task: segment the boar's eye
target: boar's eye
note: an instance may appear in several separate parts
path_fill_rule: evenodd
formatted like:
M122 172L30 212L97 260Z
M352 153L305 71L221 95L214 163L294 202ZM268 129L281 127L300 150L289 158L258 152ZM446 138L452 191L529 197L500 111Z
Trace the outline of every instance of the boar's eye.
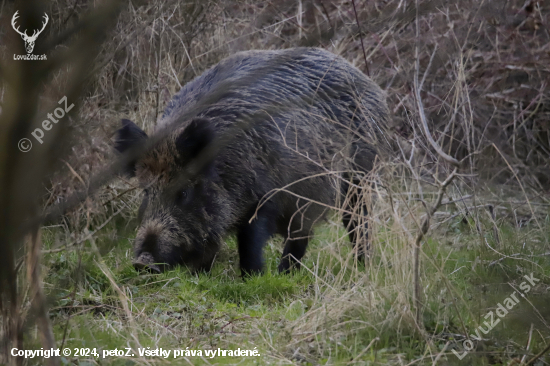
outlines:
M180 190L177 195L177 202L180 204L184 204L188 202L191 194L190 189L183 189L185 190Z

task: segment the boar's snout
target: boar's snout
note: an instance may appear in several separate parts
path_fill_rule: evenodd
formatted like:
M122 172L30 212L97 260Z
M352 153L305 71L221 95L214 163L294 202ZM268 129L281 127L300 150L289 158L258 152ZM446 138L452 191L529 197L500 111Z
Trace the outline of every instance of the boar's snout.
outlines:
M152 273L161 273L164 269L164 265L161 263L162 261L157 260L153 254L155 252L155 248L158 244L158 236L152 233L147 233L143 242L138 238L135 243L136 254L136 258L133 262L134 267L139 271L144 271Z
M133 263L135 269L139 271L147 271L147 272L160 274L164 266L160 266L156 264L154 258L152 254L147 252L142 252L139 256Z

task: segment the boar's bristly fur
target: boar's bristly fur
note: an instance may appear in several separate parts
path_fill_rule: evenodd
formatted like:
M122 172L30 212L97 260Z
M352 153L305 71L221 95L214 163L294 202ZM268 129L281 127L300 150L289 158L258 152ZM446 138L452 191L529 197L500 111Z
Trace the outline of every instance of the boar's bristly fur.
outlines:
M372 169L376 156L386 154L390 147L387 134L388 112L383 91L371 80L344 59L325 50L313 48L297 48L277 51L250 51L238 53L222 61L186 85L173 97L155 131L166 134L164 138L129 167L128 172L134 172L146 193L139 211L140 225L134 242L136 267L159 271L168 266L184 264L195 270L209 270L224 238L231 231L237 235L241 272L245 274L261 272L263 268L262 251L265 242L276 233L286 238L279 270L284 272L298 265L305 252L314 223L322 218L327 208L339 202L347 202L343 208L349 213L358 202L358 197L343 200L350 186ZM124 119L123 126L117 135L116 147L122 152L144 142L147 135L136 125ZM194 175L186 175L186 170L206 148L228 134L232 134L227 144ZM354 245L366 246L366 225L344 213L344 222ZM234 128L248 118L250 123L246 128Z

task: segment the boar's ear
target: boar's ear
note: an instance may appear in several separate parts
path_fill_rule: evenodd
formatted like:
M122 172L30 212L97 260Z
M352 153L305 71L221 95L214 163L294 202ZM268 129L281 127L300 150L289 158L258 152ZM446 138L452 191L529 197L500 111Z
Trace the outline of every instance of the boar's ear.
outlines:
M121 122L122 127L116 132L115 149L121 153L125 152L129 149L143 143L147 138L146 133L134 123L131 121L126 119L122 119Z
M131 121L126 119L122 119L121 122L122 126L116 133L116 135L114 147L118 152L123 153L129 150L137 147L144 144L147 138L147 134L140 128L136 124ZM133 176L135 173L135 168L136 160L129 162L129 163L125 171L129 176Z
M176 139L176 147L179 153L182 163L187 163L192 159L199 155L204 148L208 146L210 142L214 139L214 131L210 121L207 119L202 118L192 119L192 121Z

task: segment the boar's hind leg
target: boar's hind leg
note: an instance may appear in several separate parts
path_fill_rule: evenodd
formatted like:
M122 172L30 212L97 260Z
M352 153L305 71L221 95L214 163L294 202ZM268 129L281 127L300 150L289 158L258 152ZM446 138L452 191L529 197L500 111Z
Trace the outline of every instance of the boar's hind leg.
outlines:
M351 181L356 186L360 184L360 180L356 177L351 177L347 173L344 178L346 180L342 184L343 199L345 200L345 204L343 208L346 212L343 215L343 223L347 230L349 238L357 255L358 259L363 260L369 249L368 234L368 227L366 217L368 212L367 207L364 201L363 194L364 190L351 186L347 182ZM352 212L354 214L346 213L348 212Z
M305 254L314 221L313 218L322 216L322 211L316 211L320 208L312 206L307 201L299 210L292 215L291 222L287 226L287 230L284 249L278 269L280 273L288 273L292 269L300 269L300 262ZM300 200L297 203L298 207L301 202Z
M276 231L275 217L268 203L260 208L255 219L251 223L245 222L239 229L237 234L241 273L243 277L249 275L261 273L263 270L263 257L262 253L263 247L266 242ZM247 217L253 217L254 211Z
M296 239L287 238L279 266L278 267L278 271L281 273L288 273L292 268L299 269L300 267L300 262L306 251L308 243L308 237Z

